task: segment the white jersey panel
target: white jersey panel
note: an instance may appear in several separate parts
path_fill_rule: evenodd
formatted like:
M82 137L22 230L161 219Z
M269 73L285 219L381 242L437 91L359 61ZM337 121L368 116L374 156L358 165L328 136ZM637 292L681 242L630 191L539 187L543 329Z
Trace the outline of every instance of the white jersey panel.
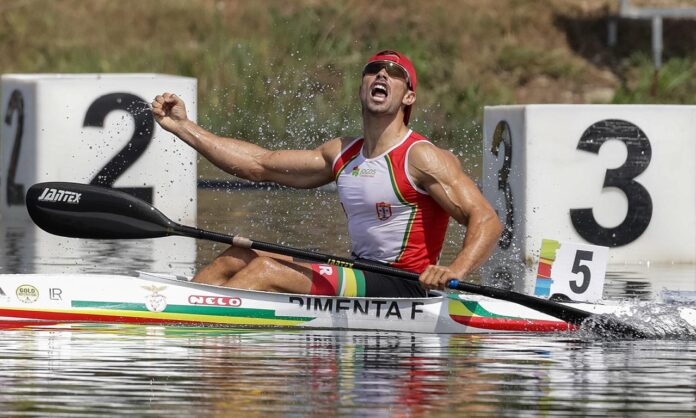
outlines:
M348 218L348 225L353 253L359 257L387 262L394 262L402 251L409 228L415 215L416 206L402 201L396 191L387 155L391 149L378 157L367 160L361 151L344 168L337 179L339 197ZM402 144L410 135L410 131L392 150Z

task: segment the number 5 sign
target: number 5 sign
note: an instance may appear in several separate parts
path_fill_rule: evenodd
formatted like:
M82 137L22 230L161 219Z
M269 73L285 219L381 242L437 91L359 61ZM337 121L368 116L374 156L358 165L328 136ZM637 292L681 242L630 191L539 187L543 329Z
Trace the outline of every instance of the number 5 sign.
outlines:
M547 298L555 294L561 294L577 301L598 301L602 299L608 254L608 247L587 245L544 239L542 244L534 295Z
M169 216L180 221L196 222L196 152L156 126L149 104L157 94L167 91L175 92L186 101L190 119L196 119L196 80L192 78L152 74L17 74L2 76L1 126L0 209L3 217L28 217L24 204L24 194L30 185L44 181L73 181L120 189L152 203Z

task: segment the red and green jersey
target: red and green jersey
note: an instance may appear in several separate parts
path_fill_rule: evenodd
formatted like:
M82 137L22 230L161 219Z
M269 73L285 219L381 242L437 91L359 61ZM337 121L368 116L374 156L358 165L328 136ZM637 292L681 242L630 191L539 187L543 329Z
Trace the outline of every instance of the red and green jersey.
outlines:
M385 262L395 267L421 273L429 264L436 264L442 248L449 219L448 213L438 205L428 193L417 186L408 172L408 157L413 145L419 142L429 142L426 138L410 130L399 143L381 155L367 159L362 152L363 139L359 138L349 144L334 161L333 169L338 189L339 198L347 216L353 254L357 257Z

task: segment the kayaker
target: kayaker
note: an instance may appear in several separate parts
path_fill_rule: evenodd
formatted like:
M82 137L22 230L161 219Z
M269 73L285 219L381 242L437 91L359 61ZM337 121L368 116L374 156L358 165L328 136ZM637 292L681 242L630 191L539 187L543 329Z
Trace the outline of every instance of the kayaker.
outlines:
M407 128L416 97L416 71L411 61L401 52L385 50L370 57L363 69L359 95L362 107L363 133L361 137L340 137L329 140L315 149L271 151L246 141L218 136L202 128L188 118L184 102L172 92L158 95L152 103L152 112L161 127L174 134L224 171L250 181L269 181L296 188L312 188L336 181L340 201L347 216L353 256L362 260L369 260L420 273L420 284L389 276L334 266L307 263L287 257L236 247L229 247L192 279L197 282L245 289L336 296L402 297L424 296L428 288L443 288L448 279L465 277L488 259L502 230L498 217L472 180L465 175L455 155L434 145L427 138ZM467 227L462 248L450 265L437 265L450 216Z

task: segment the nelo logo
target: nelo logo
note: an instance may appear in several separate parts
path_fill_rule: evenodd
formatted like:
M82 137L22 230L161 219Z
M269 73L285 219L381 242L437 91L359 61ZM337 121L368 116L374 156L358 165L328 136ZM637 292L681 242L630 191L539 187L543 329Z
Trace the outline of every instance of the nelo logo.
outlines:
M242 304L242 300L237 297L230 297L210 296L190 295L188 300L190 304L195 305L223 306L236 307L240 306Z
M38 198L39 201L56 202L63 202L73 204L79 204L81 193L79 193L49 188L45 188L41 195Z

